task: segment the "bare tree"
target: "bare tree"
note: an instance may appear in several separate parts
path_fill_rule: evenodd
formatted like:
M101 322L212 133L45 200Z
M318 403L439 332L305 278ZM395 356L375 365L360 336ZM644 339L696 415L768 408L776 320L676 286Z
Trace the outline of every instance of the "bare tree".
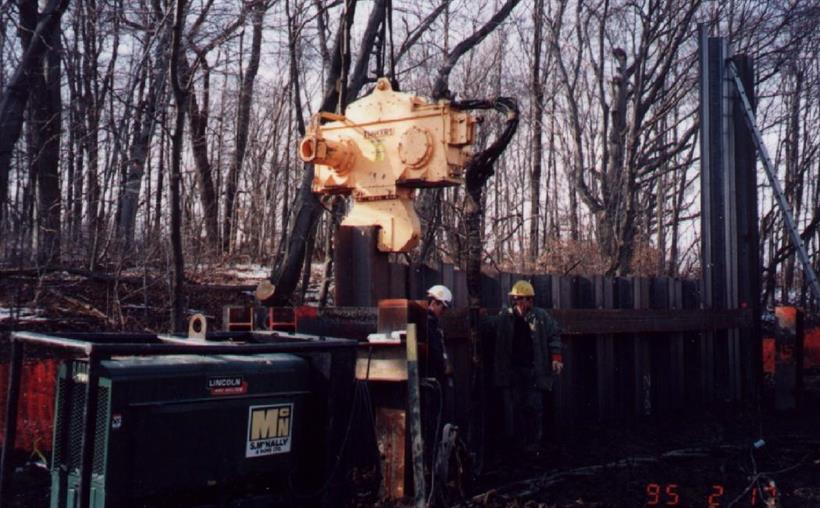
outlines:
M31 95L29 101L29 124L32 156L31 161L35 168L30 174L36 175L37 203L37 225L36 229L37 251L37 259L40 266L60 262L61 203L59 170L62 104L60 89L61 70L60 61L60 33L59 26L52 31L43 35L48 48L41 66L31 72ZM31 36L36 29L38 16L36 4L21 4L21 36L24 40L24 48L32 45Z
M48 35L57 32L61 16L69 4L69 0L51 0L44 8L37 22L36 27L17 67L0 99L0 131L4 132L0 140L0 221L2 221L5 202L7 197L10 166L13 150L22 130L23 115L30 91L28 84L29 76L41 65L48 48ZM36 9L36 1L27 1L20 4L22 10L30 8Z
M530 262L534 264L537 259L540 247L539 234L541 184L543 149L543 133L542 124L544 113L544 86L541 74L541 62L544 9L544 0L535 0L533 11L534 31L533 31L531 88L532 92L531 110L532 142L532 163L530 185L530 207L531 205L529 242L530 248Z
M181 53L181 41L185 19L185 0L177 0L172 36L172 40L170 77L175 100L176 111L172 145L170 176L169 180L170 186L171 244L173 257L171 287L171 326L174 332L181 332L184 328L184 281L185 277L184 268L185 264L182 248L182 235L180 197L181 191L181 161L185 116L189 90L188 86L180 81L182 77L180 71L182 58Z
M573 133L575 154L572 174L574 187L595 217L598 244L610 260L609 273L629 274L637 229L636 222L639 195L644 185L653 182L664 162L690 148L697 125L692 121L688 130L672 145L666 144L655 128L691 90L690 81L683 80L667 85L667 78L684 42L692 37L693 28L692 20L700 4L697 0L667 3L652 9L637 4L624 7L618 15L641 20L636 42L631 54L619 47L612 48L611 55L615 70L611 79L609 94L604 93L605 71L605 47L609 38L605 24L612 22L609 2L605 0L601 12L585 12L580 9L575 13L575 28L578 41L583 44L590 39L584 34L595 17L600 25L598 45L598 59L593 66L599 90L598 98L603 120L600 139L605 140L601 166L590 162L583 153L585 128L579 103L580 53L576 54L575 65L569 69L563 56L557 60L564 95L570 107L570 125ZM561 8L552 23L551 42L557 55L562 55L561 19L566 11Z
M133 137L126 162L124 189L121 200L118 224L118 236L122 242L123 251L127 253L134 239L135 225L144 172L155 130L158 123L158 112L165 108L167 95L166 78L169 66L168 43L171 36L171 23L158 2L154 1L152 12L152 30L146 30L146 57L152 42L154 46L154 54L148 86L146 91L147 95L137 109Z
M241 82L236 127L236 136L235 149L227 177L225 192L225 209L223 217L223 247L224 251L230 251L233 225L236 219L236 212L234 207L239 175L245 156L250 118L250 114L254 84L259 67L262 38L262 26L267 6L265 0L257 0L252 7L252 17L253 31L250 58Z
M211 96L210 98L211 71L207 58L208 54L231 36L244 23L248 6L244 6L237 18L199 45L195 39L199 35L206 20L212 2L209 2L202 10L188 32L186 48L190 47L196 55L193 65L189 63L184 51L180 55L180 73L187 86L193 87L196 72L201 69L201 82L202 96L198 97L195 90L191 89L187 95L188 103L189 130L198 186L202 205L208 245L214 249L219 245L218 197L215 184L215 174L220 168L214 166L208 152L208 139L207 135L210 116Z

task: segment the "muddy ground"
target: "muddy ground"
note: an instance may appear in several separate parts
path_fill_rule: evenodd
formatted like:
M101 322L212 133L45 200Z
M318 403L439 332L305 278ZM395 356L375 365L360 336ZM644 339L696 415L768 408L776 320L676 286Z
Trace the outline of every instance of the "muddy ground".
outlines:
M765 408L753 409L717 404L711 409L700 408L698 413L608 425L560 429L542 454L496 458L474 482L461 505L483 506L628 507L658 506L705 507L751 506L820 507L820 371L806 372L806 391L801 410L788 413L775 413ZM45 277L18 276L0 278L0 306L31 309L14 322L8 314L0 316L0 331L22 328L39 331L166 331L168 322L167 289L160 279L132 277L116 281L64 274L51 274ZM48 505L49 476L42 463L47 454L16 453L14 483L18 494L13 505L35 508ZM190 294L189 306L208 315L215 326L221 325L221 307L226 304L247 304L252 301L248 286L239 291L218 285L199 284ZM357 495L361 505L386 505L364 491ZM1 379L0 386L5 390L6 380ZM0 358L7 352L3 343Z
M777 504L771 506L796 507L820 507L820 389L820 371L811 375L814 389L806 399L803 410L787 413L746 411L728 406L699 415L681 415L620 425L567 429L552 445L543 459L513 460L480 480L482 493L473 497L473 501L486 506L593 506L633 507L656 506L727 507L767 506L763 499L775 494Z

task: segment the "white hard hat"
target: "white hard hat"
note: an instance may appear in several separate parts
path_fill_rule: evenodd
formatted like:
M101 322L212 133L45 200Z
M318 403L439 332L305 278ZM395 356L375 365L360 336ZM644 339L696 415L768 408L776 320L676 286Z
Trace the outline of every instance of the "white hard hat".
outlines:
M451 292L446 286L442 285L435 285L428 289L427 294L428 298L433 298L443 303L445 307L449 307L452 305L452 301L453 297Z

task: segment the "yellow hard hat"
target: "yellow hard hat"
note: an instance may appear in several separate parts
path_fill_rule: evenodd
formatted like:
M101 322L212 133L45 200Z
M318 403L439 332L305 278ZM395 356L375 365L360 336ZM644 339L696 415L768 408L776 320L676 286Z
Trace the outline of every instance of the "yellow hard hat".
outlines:
M534 289L531 283L525 280L518 280L513 286L510 292L509 291L509 296L516 297L534 297L535 294Z

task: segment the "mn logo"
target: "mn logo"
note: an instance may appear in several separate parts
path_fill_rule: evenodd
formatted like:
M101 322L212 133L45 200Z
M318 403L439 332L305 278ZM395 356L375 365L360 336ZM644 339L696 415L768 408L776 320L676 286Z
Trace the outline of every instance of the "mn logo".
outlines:
M291 448L293 403L249 407L248 426L248 435L246 449L246 457L250 458L290 452Z

